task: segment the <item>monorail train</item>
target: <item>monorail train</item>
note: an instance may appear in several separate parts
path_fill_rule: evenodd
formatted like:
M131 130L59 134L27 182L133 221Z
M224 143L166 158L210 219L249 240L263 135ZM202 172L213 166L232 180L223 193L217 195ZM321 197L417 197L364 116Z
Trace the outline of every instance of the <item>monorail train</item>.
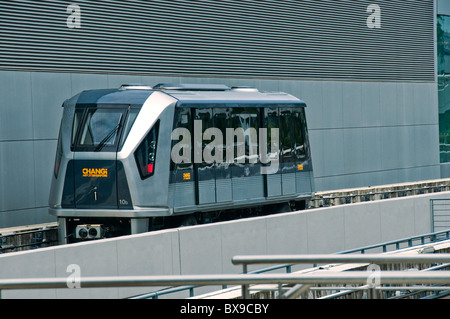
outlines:
M286 93L261 92L251 87L229 87L222 85L160 84L154 87L139 85L124 85L117 89L104 89L84 91L62 103L64 108L57 148L49 202L49 212L58 218L61 242L66 243L140 233L169 226L189 225L283 211L287 209L302 209L314 193L313 172L308 136L304 102Z

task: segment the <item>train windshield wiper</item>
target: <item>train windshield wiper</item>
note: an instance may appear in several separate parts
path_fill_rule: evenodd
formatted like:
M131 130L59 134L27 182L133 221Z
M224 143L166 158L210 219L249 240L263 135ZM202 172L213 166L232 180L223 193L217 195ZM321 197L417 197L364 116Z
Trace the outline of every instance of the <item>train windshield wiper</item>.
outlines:
M118 123L103 139L96 147L94 151L97 152L99 152L113 136L115 136L117 131L118 131L121 126L122 118L123 115L121 115L121 116Z

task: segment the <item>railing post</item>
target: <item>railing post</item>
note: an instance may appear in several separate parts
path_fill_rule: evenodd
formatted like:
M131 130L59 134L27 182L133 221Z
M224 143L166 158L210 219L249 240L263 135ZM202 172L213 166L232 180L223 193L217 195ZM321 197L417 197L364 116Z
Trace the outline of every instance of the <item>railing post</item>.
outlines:
M431 227L431 231L432 233L435 232L434 221L434 200L432 199L430 199L430 211Z
M369 287L367 292L368 298L369 299L377 299L377 292L375 287Z
M249 289L249 285L243 284L242 287L242 298L245 299L250 299ZM243 266L243 274L247 274L248 269L247 268L247 264L244 263Z

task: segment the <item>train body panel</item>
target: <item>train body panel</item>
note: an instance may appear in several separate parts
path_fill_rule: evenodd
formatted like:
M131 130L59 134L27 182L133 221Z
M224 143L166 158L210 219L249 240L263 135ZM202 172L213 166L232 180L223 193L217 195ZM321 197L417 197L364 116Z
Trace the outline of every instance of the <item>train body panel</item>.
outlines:
M224 212L240 209L251 210L290 202L296 210L314 195L313 172L304 107L305 103L289 94L281 93L263 93L251 88L230 88L219 85L166 85L153 87L127 86L113 90L97 90L85 91L65 101L49 202L49 212L59 218L64 236L60 240L66 242L115 236L148 231L157 220L184 220L207 222Z

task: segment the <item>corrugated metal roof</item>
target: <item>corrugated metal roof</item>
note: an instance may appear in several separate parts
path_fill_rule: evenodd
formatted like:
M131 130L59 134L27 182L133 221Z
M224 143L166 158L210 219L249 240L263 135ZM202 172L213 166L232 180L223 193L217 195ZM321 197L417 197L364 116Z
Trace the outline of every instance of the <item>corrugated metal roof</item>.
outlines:
M52 0L48 1L17 1L0 1L0 68L7 69L82 72L209 76L288 78L317 78L418 81L434 81L434 17L433 0L329 0L282 0L206 0L114 1L110 0L96 1L80 0L75 2L81 7L81 29L69 29L66 23L68 2ZM375 2L381 7L381 29L371 29L366 26L367 6Z

